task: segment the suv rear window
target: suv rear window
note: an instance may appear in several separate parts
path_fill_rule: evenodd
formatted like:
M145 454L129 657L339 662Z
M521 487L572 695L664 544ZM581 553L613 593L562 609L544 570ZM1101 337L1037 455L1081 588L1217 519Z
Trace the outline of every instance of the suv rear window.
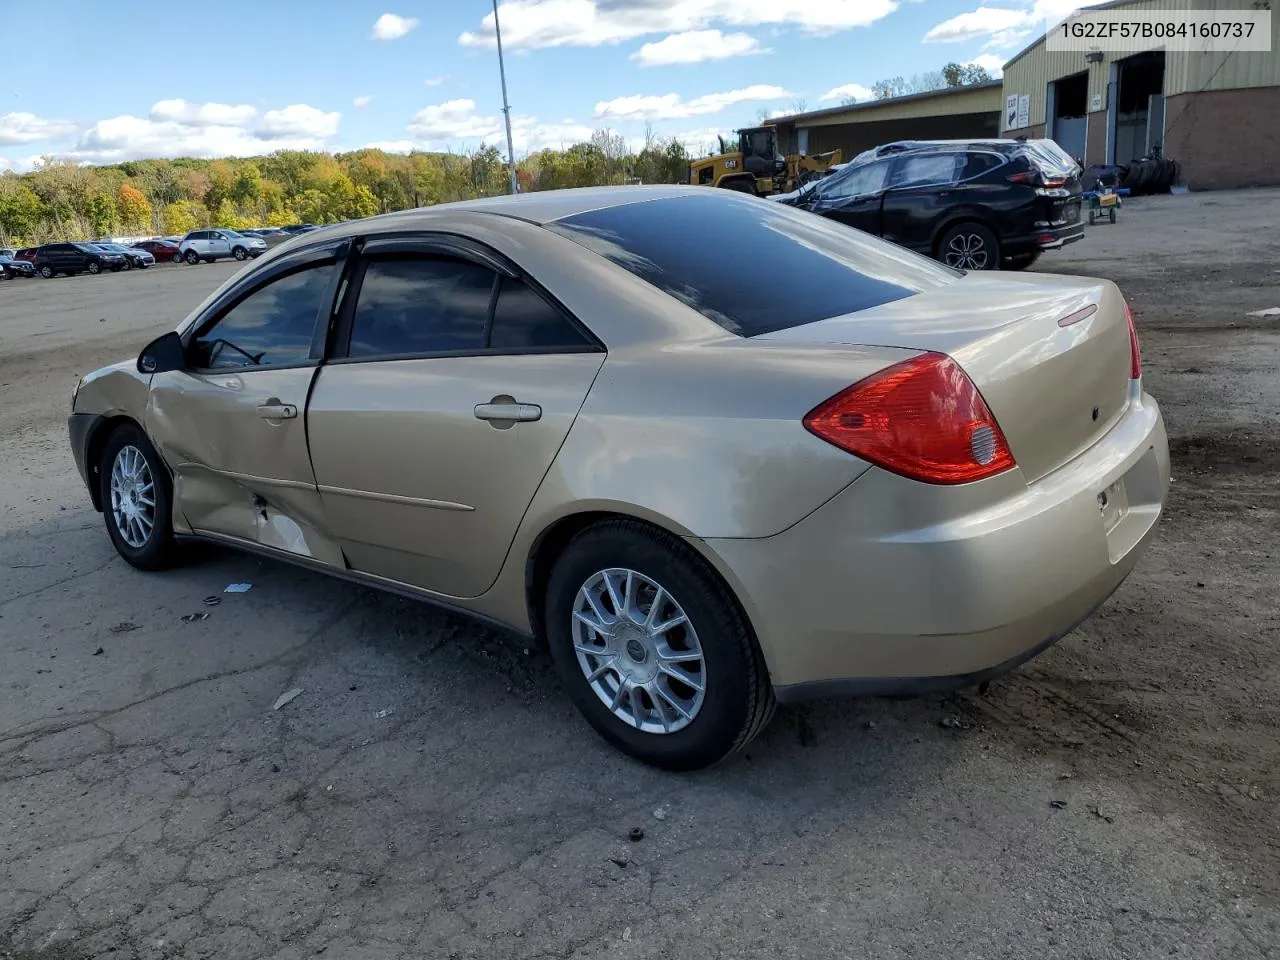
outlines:
M579 243L677 299L735 335L750 337L866 309L952 282L962 274L926 258L836 222L768 200L730 196L708 187L704 193L624 204L575 215L546 225L549 229Z

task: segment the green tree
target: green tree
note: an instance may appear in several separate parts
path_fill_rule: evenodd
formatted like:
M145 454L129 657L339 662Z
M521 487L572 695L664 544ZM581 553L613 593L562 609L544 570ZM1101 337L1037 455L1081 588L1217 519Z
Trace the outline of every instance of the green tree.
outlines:
M976 64L960 64L953 61L943 66L941 72L946 85L953 88L988 82L992 79L986 69Z
M100 238L112 233L119 222L119 215L114 200L108 195L100 193L93 196L89 202L88 215L90 225L95 238Z
M181 235L198 228L207 217L207 212L198 204L193 201L185 200L178 200L166 206L163 215L163 228L165 233L169 235Z
M16 176L4 175L0 177L0 234L8 240L19 238L27 239L35 235L39 227L44 212L40 198L28 185Z

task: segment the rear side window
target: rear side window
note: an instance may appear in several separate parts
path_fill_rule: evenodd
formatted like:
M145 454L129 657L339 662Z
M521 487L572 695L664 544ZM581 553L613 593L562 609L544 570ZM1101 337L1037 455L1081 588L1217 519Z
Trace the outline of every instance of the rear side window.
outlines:
M892 176L892 185L898 187L909 187L951 183L958 179L958 168L962 165L963 155L955 152L943 152L906 155L894 161L895 167Z
M493 350L538 348L547 349L584 347L590 344L563 313L522 281L504 278L495 307L489 345Z
M960 272L831 220L769 200L723 195L722 191L708 189L698 194L631 203L583 213L547 225L549 229L573 240L674 297L734 334L750 337L874 307L956 281Z
M444 258L416 258L375 259L367 264L356 301L348 357L411 355L482 349L496 275L488 268L469 262Z
M970 153L966 155L964 168L961 174L962 179L972 179L990 171L1002 165L1004 161L996 155L988 153Z

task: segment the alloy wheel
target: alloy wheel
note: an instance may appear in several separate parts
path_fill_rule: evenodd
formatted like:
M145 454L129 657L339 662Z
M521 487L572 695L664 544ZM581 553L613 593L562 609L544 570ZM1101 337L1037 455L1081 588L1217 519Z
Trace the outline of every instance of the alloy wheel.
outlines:
M576 593L572 611L572 641L579 666L593 692L619 720L642 732L671 735L689 725L698 715L706 694L706 667L696 631L679 602L654 579L628 568L610 568L591 575Z
M954 268L970 270L983 270L987 268L991 256L983 237L976 233L962 232L952 237L947 246L944 257L946 264Z
M119 450L113 462L110 481L111 511L116 528L124 542L134 549L140 549L146 545L154 528L156 519L155 482L144 454L136 446L126 445Z

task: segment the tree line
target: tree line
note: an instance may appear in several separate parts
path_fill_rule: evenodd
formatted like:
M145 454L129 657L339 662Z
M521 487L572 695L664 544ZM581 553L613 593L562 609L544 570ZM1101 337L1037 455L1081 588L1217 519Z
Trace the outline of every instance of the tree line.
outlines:
M102 166L85 166L51 157L42 159L30 173L0 175L0 241L7 245L32 245L53 240L91 240L113 235L178 235L202 227L246 228L306 222L324 224L417 207L509 192L507 165L496 147L485 145L470 153L416 152L405 155L370 149L334 154L304 151L280 151L267 156L210 160L191 158L137 160ZM640 182L672 183L685 181L690 155L680 141L648 135L642 148L633 152L624 138L602 129L589 140L563 149L542 149L516 162L521 191Z

